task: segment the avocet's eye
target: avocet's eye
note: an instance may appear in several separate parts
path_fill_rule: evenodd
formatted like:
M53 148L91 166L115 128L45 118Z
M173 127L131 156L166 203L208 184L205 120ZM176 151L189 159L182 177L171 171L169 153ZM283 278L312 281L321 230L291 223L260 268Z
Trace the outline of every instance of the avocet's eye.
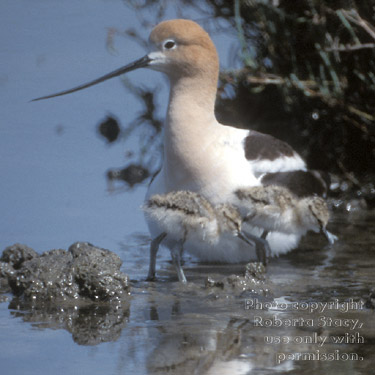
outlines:
M176 46L176 44L174 40L166 40L163 45L164 48L169 50L175 48Z

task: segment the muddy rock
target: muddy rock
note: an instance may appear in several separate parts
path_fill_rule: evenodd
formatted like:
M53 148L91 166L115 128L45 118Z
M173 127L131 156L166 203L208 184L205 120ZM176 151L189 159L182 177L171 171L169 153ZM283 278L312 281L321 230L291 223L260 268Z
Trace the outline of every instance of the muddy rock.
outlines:
M251 262L246 265L245 270L245 278L250 279L255 283L259 283L265 281L266 279L266 267L260 262Z
M0 261L0 293L5 293L11 291L9 284L8 279L14 275L15 271L13 267L8 263Z
M39 256L24 262L14 275L9 279L9 283L15 296L21 296L27 299L34 299L48 301L53 301L57 299L77 299L79 296L79 286L74 281L74 276L71 271L72 261L72 255L64 250L59 249L46 252Z
M205 288L209 290L220 289L226 293L234 294L244 296L248 293L263 295L267 295L269 291L266 283L266 269L262 263L252 262L246 265L244 275L230 275L225 277L220 280L216 280L211 277L207 277L205 284Z
M15 296L28 300L48 302L57 300L68 301L98 302L119 301L126 299L129 294L129 284L128 277L120 271L122 261L117 255L107 250L98 248L88 243L77 242L66 251L61 249L49 251L39 255L29 248L16 245L10 247L5 250L1 259L5 260L0 276L4 275L3 279L7 279L10 287Z
M129 284L128 277L121 272L120 269L122 262L120 258L109 250L97 248L88 243L78 242L69 247L69 251L73 257L73 271L76 283L80 286L80 294L89 298L94 301L105 301L113 299L124 299L129 293Z
M37 252L31 248L25 245L17 243L8 247L4 250L1 258L0 259L3 262L5 262L12 266L15 269L19 269L25 261L30 260L39 256Z

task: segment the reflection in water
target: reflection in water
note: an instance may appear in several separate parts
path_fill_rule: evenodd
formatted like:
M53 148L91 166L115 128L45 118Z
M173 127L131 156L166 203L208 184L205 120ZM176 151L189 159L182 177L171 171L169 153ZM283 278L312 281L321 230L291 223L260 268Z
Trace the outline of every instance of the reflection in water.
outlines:
M60 328L70 332L75 342L82 345L95 345L116 340L121 350L118 367L122 370L144 368L140 373L157 374L171 373L220 374L243 374L286 373L291 370L308 375L320 373L369 374L375 339L375 328L373 322L373 271L375 264L373 253L375 212L363 212L347 220L337 214L331 226L341 239L329 249L325 248L325 240L317 235L308 236L302 243L299 250L271 261L265 274L260 270L238 265L218 265L196 264L187 258L186 271L190 281L185 286L178 283L167 256L161 258L160 277L157 282L149 283L144 281L147 272L148 258L145 248L124 248L125 270L133 273L131 305L97 304L58 306L36 304L28 305L14 298L9 306L12 316L18 317L38 328ZM343 303L351 300L358 303L357 307L345 312L336 307L322 311L309 311L305 306L337 301ZM334 360L324 360L330 354ZM140 244L145 238L139 237Z
M112 169L108 170L106 174L108 187L108 191L112 192L119 191L124 191L124 189L119 190L115 188L115 182L117 181L125 183L127 187L131 189L137 184L141 183L149 177L149 173L147 169L146 169L141 165L134 164L130 164L125 167L121 169Z
M15 297L9 305L9 309L16 310L11 312L12 316L21 318L26 322L31 323L35 327L41 328L64 329L72 334L73 341L80 345L97 345L104 342L116 341L120 336L122 331L126 326L129 320L130 308L130 303L114 304L88 304L84 306L70 305L63 306L54 304L35 304L25 303Z
M201 272L200 279L184 288L161 281L150 293L151 319L158 320L160 325L155 329L147 329L157 341L147 359L148 373L156 374L169 372L206 374L225 373L284 373L294 370L308 374L315 374L320 371L332 373L353 374L367 373L371 367L372 347L375 337L372 298L373 279L371 270L375 265L372 250L375 237L374 225L375 212L363 212L349 220L336 214L332 227L341 239L331 248L325 248L323 240L314 235L308 236L301 245L302 249L272 261L263 284L253 284L253 291L248 282L248 289L245 293L241 288L244 284L238 275L222 277L229 271L216 266L195 265L186 272ZM342 303L354 302L352 310L344 311L336 304L325 311L308 311L305 306L334 301ZM286 311L275 308L256 308L245 310L244 305L246 300L255 298L263 302L274 303L290 306ZM254 324L260 320L267 323L262 325ZM206 273L210 275L203 288ZM268 323L281 320L281 325Z
M112 143L114 142L118 139L120 132L120 126L117 119L112 116L107 116L105 120L101 122L98 126L98 133L107 140L108 143Z
M171 322L170 326L162 328L162 336L157 346L149 356L147 362L147 368L151 374L162 374L172 370L182 374L205 373L210 369L217 366L217 362L229 362L237 358L240 353L241 341L241 327L248 322L235 319L231 319L228 323L224 322L220 325L215 322L210 322L206 316L201 316L197 314L192 314L192 316L187 315L186 318L190 321L194 321L199 324L193 329L188 325L180 325L182 322ZM243 362L242 369L247 371L240 373L245 373L250 369L250 364Z

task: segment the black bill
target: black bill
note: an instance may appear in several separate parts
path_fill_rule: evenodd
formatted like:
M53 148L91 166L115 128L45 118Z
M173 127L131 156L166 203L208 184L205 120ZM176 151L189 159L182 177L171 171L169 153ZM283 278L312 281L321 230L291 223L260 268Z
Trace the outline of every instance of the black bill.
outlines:
M35 101L47 99L68 94L84 89L102 82L112 78L139 68L148 66L151 60L147 55L140 59L133 62L112 72L105 75L92 81L70 89L66 90L53 94L41 97L32 100L30 101Z

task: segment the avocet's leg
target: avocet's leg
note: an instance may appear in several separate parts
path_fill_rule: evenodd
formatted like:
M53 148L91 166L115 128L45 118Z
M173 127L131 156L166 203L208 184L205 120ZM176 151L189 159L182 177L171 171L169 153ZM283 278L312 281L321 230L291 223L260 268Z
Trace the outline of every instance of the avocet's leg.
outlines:
M182 268L181 265L181 257L183 245L184 241L180 241L172 248L171 252L172 260L174 266L176 270L179 281L185 284L187 281Z
M166 236L168 234L164 232L158 236L151 241L150 252L150 259L148 275L146 280L148 281L152 281L156 278L155 277L156 257L159 247L160 244Z
M335 235L329 232L326 228L323 228L321 229L323 233L327 239L330 245L333 245L336 240L338 240L338 237Z
M244 232L238 232L238 237L247 243L253 246L255 244L257 259L261 262L266 266L268 262L268 258L271 253L271 249L270 248L267 240L263 238L254 235L246 232L246 236Z
M267 237L269 233L269 231L265 230L264 230L261 236L262 239L266 240Z

